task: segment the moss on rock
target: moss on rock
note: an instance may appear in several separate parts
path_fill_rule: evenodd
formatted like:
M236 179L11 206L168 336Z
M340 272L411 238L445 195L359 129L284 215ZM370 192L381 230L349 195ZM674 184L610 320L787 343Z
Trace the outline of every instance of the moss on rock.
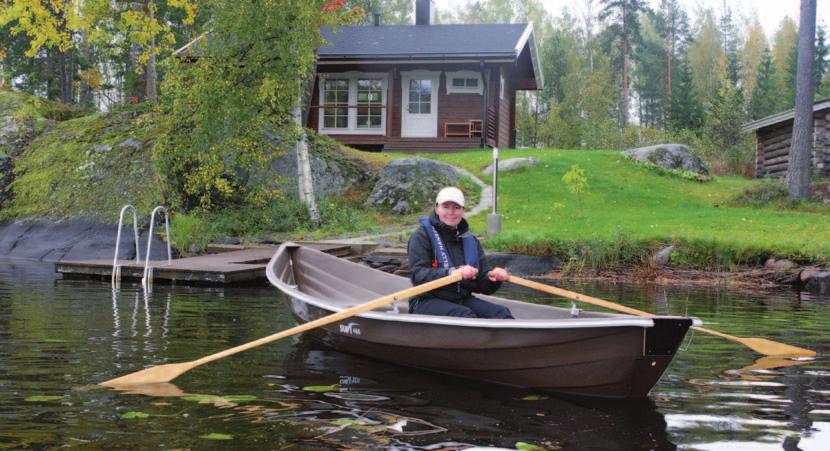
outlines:
M63 218L80 216L102 220L114 220L121 206L130 202L143 212L162 202L162 194L151 159L151 150L156 128L153 114L110 113L106 114L92 114L61 122L33 140L16 160L14 171L15 179L11 185L12 201L0 213L1 218L37 217L42 218Z

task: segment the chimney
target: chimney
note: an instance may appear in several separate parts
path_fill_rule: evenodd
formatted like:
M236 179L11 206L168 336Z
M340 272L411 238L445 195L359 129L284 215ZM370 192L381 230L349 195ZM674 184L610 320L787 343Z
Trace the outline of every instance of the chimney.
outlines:
M434 10L432 6L432 0L415 0L415 13L416 25L430 25L433 23L434 15Z

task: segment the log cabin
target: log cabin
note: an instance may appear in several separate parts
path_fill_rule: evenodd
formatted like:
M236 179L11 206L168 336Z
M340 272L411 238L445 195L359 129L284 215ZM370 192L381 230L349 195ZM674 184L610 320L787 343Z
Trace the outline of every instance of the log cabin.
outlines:
M741 129L745 132L755 132L757 140L756 145L755 178L778 177L783 177L787 174L794 118L794 110L790 109L743 125ZM813 110L814 130L813 137L812 164L815 176L825 176L830 175L830 98L814 101Z
M306 126L343 144L364 150L443 151L486 147L515 147L516 90L540 90L543 82L532 24L477 24L439 25L432 22L434 11L430 0L416 0L416 25L382 25L376 15L374 26L348 26L324 30L324 38L330 43L319 48L317 69Z

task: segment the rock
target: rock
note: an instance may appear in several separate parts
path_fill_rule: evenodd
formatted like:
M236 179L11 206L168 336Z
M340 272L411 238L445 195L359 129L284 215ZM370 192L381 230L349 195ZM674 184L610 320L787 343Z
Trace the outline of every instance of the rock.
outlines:
M76 220L55 223L41 222L19 222L0 224L0 257L19 258L47 261L90 259L113 259L118 225L99 223L85 220ZM131 228L128 224L122 231L119 253L119 259L133 259L135 255L135 241ZM151 248L151 259L166 259L166 245L158 237L154 237ZM141 257L145 258L147 234L146 230L139 238Z
M242 244L242 240L240 238L236 237L228 236L229 237L224 237L213 240L214 244L233 245L238 245Z
M653 255L652 260L656 265L661 266L665 266L669 264L671 260L671 256L676 247L673 244L662 249Z
M504 160L500 160L498 164L499 168L499 172L505 172L533 165L540 163L540 159L535 157L528 157L524 158L515 158ZM489 176L493 174L493 165L489 164L482 172L484 175Z
M698 157L691 152L687 146L680 144L662 144L652 146L637 148L624 151L623 155L640 161L653 163L662 167L669 169L680 169L699 174L708 175L709 171L704 162Z
M503 267L513 274L520 276L544 275L554 270L562 267L562 261L556 257L541 257L507 253L490 253L485 256L489 265L496 267Z
M816 275L820 271L814 268L809 268L801 271L799 275L800 281L803 283L805 283L810 279Z
M13 171L15 158L17 158L35 135L35 125L33 121L21 120L15 115L6 116L2 114L13 114L15 111L0 111L0 209L2 209L7 194L5 189L12 183L14 176Z
M338 195L356 185L367 183L373 178L374 174L364 163L350 156L340 149L339 145L328 137L312 135L309 144L309 159L312 175L312 182L316 195L323 198L329 196ZM273 159L270 164L251 171L249 175L249 184L260 183L264 180L275 188L284 190L288 193L296 195L297 191L297 162L296 145L292 143L286 143L279 137L266 132L269 139L276 146L283 149L282 153Z
M125 140L118 144L117 144L116 148L127 148L135 150L139 150L143 147L143 143L134 137L130 137Z
M797 265L791 261L784 259L778 260L771 258L766 261L764 266L767 268L776 270L785 271L795 268Z
M113 146L109 144L96 144L91 147L86 152L88 156L97 153L106 153L112 150Z
M393 273L400 268L399 267L399 266L389 264L391 265L384 265L377 268L378 270L389 273Z
M457 171L450 165L423 158L406 158L392 161L382 170L374 187L366 202L366 206L385 208L397 214L407 214L426 210L433 204L436 193L443 187L456 184L459 179Z
M822 294L826 294L830 293L830 271L815 271L810 278L806 280L804 287L805 290L813 293Z

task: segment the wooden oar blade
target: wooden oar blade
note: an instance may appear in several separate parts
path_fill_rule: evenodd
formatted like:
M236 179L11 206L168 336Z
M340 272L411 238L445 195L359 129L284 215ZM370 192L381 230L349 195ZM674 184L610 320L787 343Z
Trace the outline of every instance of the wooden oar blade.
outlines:
M761 354L769 356L794 357L812 357L818 355L815 351L786 344L762 338L745 338L739 337L739 341L748 347Z
M138 385L155 384L169 382L190 369L194 366L192 362L183 362L185 363L166 364L148 368L123 376L106 381L99 384L100 385L118 389L124 389L134 385Z

